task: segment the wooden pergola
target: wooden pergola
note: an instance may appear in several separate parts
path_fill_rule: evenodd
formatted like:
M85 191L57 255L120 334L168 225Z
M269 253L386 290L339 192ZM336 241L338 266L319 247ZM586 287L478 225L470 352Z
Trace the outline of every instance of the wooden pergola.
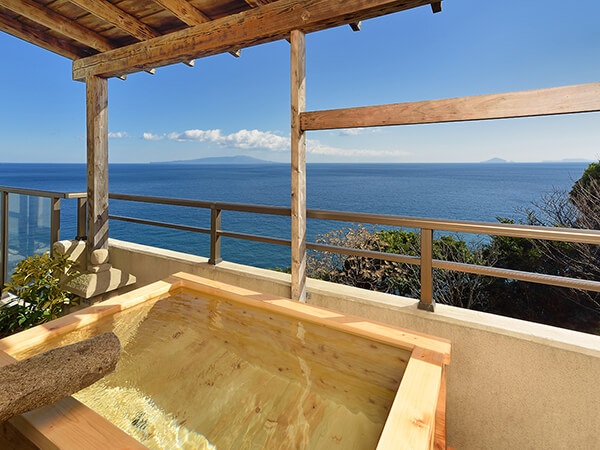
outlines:
M87 120L88 207L87 239L89 252L108 246L108 176L107 79L141 71L153 73L155 68L177 63L192 65L195 59L226 52L238 57L242 48L284 39L291 42L291 69L292 265L292 298L303 302L306 298L306 199L305 132L309 130L448 122L600 111L600 83L462 98L313 112L305 112L305 34L342 25L350 25L356 32L362 20L427 5L435 12L441 11L441 0L114 0L0 0L0 30L73 60L73 80L86 82ZM421 305L431 306L432 292L422 292ZM431 267L421 265L422 277L431 277ZM422 238L426 243L432 239L431 230L423 230Z

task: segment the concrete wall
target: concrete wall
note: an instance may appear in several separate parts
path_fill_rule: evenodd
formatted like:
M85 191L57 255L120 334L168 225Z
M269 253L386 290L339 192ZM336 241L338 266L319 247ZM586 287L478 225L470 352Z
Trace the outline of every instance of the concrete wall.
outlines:
M452 361L448 371L448 406L447 410L448 444L458 449L537 449L541 448L590 449L600 448L600 337L438 304L435 314L417 310L415 300L314 280L308 280L309 303L449 339L453 346ZM182 271L276 295L290 296L290 276L285 274L224 262L215 267L207 264L207 259L145 246L110 240L111 261L114 265L135 275L139 286L165 277L172 273Z

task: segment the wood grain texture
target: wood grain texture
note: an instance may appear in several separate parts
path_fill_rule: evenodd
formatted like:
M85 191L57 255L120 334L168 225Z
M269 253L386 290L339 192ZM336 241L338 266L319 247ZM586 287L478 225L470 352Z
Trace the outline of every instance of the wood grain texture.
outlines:
M73 398L68 397L50 406L46 406L10 419L5 425L8 429L0 430L0 444L9 445L1 448L28 449L32 447L44 449L60 449L71 450L79 449L102 450L107 448L124 450L129 449L141 449L146 448L134 439L124 433L108 421ZM7 353L0 350L0 367L14 363L15 359Z
M113 372L120 357L121 347L118 339L111 331L101 335L70 345L50 350L38 355L0 367L0 423L13 417L38 408L55 403L92 384L106 375Z
M145 40L160 36L158 32L136 18L122 10L105 0L69 0L74 4L107 22L117 27L140 40Z
M427 351L416 347L412 354L377 447L378 450L397 449L428 449L433 447L435 419L442 374L442 362Z
M446 383L446 374L447 370L446 366L442 366L442 376L435 421L434 450L447 450L446 433L446 392L447 388Z
M600 111L600 82L593 83L525 91L447 99L331 110L307 112L301 114L301 126L304 131L317 130L398 125L406 125L495 119L526 117Z
M305 134L300 127L300 113L304 112L306 103L305 68L305 33L294 29L291 34L291 296L294 301L306 302L306 266L307 262L306 247L306 147Z
M11 419L10 423L33 443L43 449L50 449L73 450L80 449L93 450L114 449L125 450L146 448L137 441L119 429L95 412L72 397L68 397L51 406L44 407Z
M87 132L87 196L88 200L87 243L88 261L91 261L91 254L95 249L108 249L108 103L107 80L99 77L91 77L86 80Z
M426 0L349 0L342 2L332 2L328 0L280 0L270 4L212 21L137 44L133 44L113 51L75 61L73 65L73 79L82 80L88 76L95 75L105 77L136 72L151 67L157 67L243 48L287 38L292 30L297 29L306 33L342 25L420 6L432 3Z
M65 41L52 36L28 25L26 25L16 20L0 14L0 30L11 35L26 41L30 43L72 60L82 58L90 55L90 53L84 49L71 44Z
M270 295L185 273L176 273L171 278L180 280L182 287L210 295L255 307L259 307L270 313L289 316L304 321L342 331L378 342L398 347L411 351L417 347L439 354L445 364L450 364L451 346L449 341L424 334L373 321L360 317L342 313L276 296Z
M153 0L158 4L173 14L183 22L190 26L193 26L212 21L212 19L185 0ZM228 53L235 57L239 57L241 53L240 49Z
M180 288L183 280L172 278L153 283L125 294L120 295L41 325L29 329L13 335L0 339L0 363L1 365L3 352L9 355L13 355L24 352L29 348L40 345L47 341L74 330L81 329L108 316L133 307L152 299L160 298Z
M105 51L117 48L110 40L93 31L92 31L65 17L31 0L0 0L0 6L4 7L14 12L24 16L33 21L51 29L63 35L71 38L83 44L100 51Z

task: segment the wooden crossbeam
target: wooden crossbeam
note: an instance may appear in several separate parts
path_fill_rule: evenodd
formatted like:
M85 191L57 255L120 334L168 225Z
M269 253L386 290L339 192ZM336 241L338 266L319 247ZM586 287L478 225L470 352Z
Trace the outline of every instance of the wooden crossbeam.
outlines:
M159 33L133 16L124 11L105 0L68 0L71 2L95 16L111 24L142 41L160 36Z
M72 60L84 57L90 54L81 48L54 37L6 16L0 14L0 30L35 45L65 57Z
M437 2L431 3L432 12L435 14L436 13L438 13L442 11L442 5L441 1L439 2Z
M187 25L192 26L198 25L203 23L210 22L212 19L185 0L154 0L154 2L158 4L170 12ZM229 52L235 57L240 57L240 50Z
M350 23L349 25L353 31L357 32L361 30L361 26L362 22L359 21L359 22Z
M431 0L347 0L343 2L332 2L328 0L279 0L273 3L225 17L153 39L75 61L73 65L73 79L82 80L91 75L105 77L136 72L149 67L157 67L226 52L286 38L293 29L308 33L375 17L429 4Z
M318 130L399 125L408 125L513 118L592 112L600 112L600 82L535 90L437 100L321 111L306 112L301 114L301 126L303 130Z
M31 20L77 41L82 44L103 52L117 48L110 40L47 8L31 0L0 0L0 6L8 9Z

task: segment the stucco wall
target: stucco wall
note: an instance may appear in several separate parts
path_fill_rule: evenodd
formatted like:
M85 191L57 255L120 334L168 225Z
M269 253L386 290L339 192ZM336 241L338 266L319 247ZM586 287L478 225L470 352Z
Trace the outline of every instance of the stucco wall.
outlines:
M535 449L544 448L587 449L600 448L600 337L437 304L435 314L418 310L414 300L313 280L308 280L309 303L334 309L445 338L452 342L452 361L448 371L448 405L447 409L448 445L460 449ZM290 275L224 262L215 267L207 264L208 259L164 250L111 240L111 263L135 275L139 286L165 277L179 270L265 292L283 296L290 296Z

